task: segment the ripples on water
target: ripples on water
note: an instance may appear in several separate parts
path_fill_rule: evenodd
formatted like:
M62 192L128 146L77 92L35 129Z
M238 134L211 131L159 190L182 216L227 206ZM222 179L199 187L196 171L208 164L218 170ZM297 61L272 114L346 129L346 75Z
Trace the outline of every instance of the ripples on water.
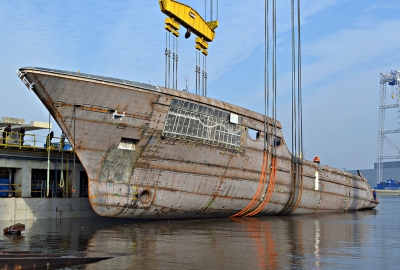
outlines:
M20 236L3 236L0 240L0 250L30 250L57 253L65 252L74 253L80 256L116 256L112 259L84 266L76 266L64 269L396 269L400 263L400 235L399 231L400 221L400 197L382 197L376 210L361 211L349 213L279 217L269 217L238 219L209 219L191 220L145 221L127 219L97 218L27 221L23 221L26 225L26 231ZM8 226L10 222L0 222L1 228Z

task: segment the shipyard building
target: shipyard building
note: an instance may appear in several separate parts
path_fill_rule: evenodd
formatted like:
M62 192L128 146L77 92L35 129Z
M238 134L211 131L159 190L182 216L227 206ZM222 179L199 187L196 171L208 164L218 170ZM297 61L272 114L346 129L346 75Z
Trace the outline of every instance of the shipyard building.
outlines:
M87 175L79 160L68 141L60 135L53 137L51 141L47 143L49 139L47 135L42 136L38 135L42 129L46 134L51 132L51 124L44 122L32 121L27 125L24 119L5 117L1 117L0 125L0 220L40 219L95 216L88 201L88 180ZM26 132L21 131L22 126Z
M385 183L393 181L394 183L397 182L395 181L400 182L400 161L394 161L390 162L384 162L382 163L383 167L383 170L382 183ZM374 162L374 168L372 169L367 169L359 170L363 176L367 179L371 187L373 188L377 187L378 181L377 182L378 168L378 164ZM349 172L354 173L352 174L357 174L357 170L346 170Z

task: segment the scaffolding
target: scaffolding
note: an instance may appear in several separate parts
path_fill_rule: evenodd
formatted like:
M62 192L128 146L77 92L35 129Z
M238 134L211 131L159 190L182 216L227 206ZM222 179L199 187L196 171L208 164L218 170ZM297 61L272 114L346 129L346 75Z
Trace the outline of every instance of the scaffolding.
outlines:
M380 91L379 114L378 120L379 122L378 131L377 168L378 166L377 175L377 182L378 184L382 182L383 174L383 161L390 159L400 159L400 146L391 140L387 135L390 134L394 134L398 133L400 135L400 71L398 70L393 70L389 73L381 73L380 78ZM387 109L396 109L397 107L398 129L385 130L385 113ZM386 105L386 87L387 85L391 86L392 90L391 94L391 98L396 100L396 103L392 104ZM386 142L398 153L395 155L384 155L384 143Z

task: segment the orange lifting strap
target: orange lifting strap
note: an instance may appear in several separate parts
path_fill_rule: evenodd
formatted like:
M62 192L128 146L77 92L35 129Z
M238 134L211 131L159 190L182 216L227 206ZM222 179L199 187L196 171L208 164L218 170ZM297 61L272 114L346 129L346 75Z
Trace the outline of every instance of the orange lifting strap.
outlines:
M272 162L272 167L270 176L270 180L268 186L263 200L257 208L251 212L245 215L246 216L248 217L253 216L259 213L267 204L272 196L273 190L274 192L274 187L276 180L276 157L272 157L271 164Z
M242 210L235 214L231 216L231 218L244 216L253 216L260 212L265 206L268 202L272 195L276 178L276 158L272 156L271 164L272 162L272 168L270 176L270 180L263 200L254 210L254 208L258 202L261 198L265 183L266 183L267 174L266 174L268 162L268 155L265 149L263 158L262 169L258 186L253 198L249 204Z

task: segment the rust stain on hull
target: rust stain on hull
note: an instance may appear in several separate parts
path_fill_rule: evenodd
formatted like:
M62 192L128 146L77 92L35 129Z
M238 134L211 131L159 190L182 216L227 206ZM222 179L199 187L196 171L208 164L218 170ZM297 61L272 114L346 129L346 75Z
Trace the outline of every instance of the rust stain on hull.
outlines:
M264 116L249 110L205 97L156 86L78 73L36 68L21 68L18 75L27 87L33 90L55 119L70 141L75 143L74 148L89 177L89 199L94 210L101 216L142 218L173 218L228 217L244 209L252 199L258 187L263 160L263 132ZM276 149L276 181L267 204L262 202L266 193L258 198L256 205L262 205L259 215L326 213L374 208L379 203L374 201L369 183L362 177L326 166L320 166L310 161L304 161L301 167L301 177L296 181L293 173L292 156L285 143L279 122L273 131L273 119L267 118L268 137L275 133L280 144ZM254 141L248 134L248 129L259 130L259 137ZM266 179L270 179L272 160L267 159ZM263 185L265 193L269 180Z

